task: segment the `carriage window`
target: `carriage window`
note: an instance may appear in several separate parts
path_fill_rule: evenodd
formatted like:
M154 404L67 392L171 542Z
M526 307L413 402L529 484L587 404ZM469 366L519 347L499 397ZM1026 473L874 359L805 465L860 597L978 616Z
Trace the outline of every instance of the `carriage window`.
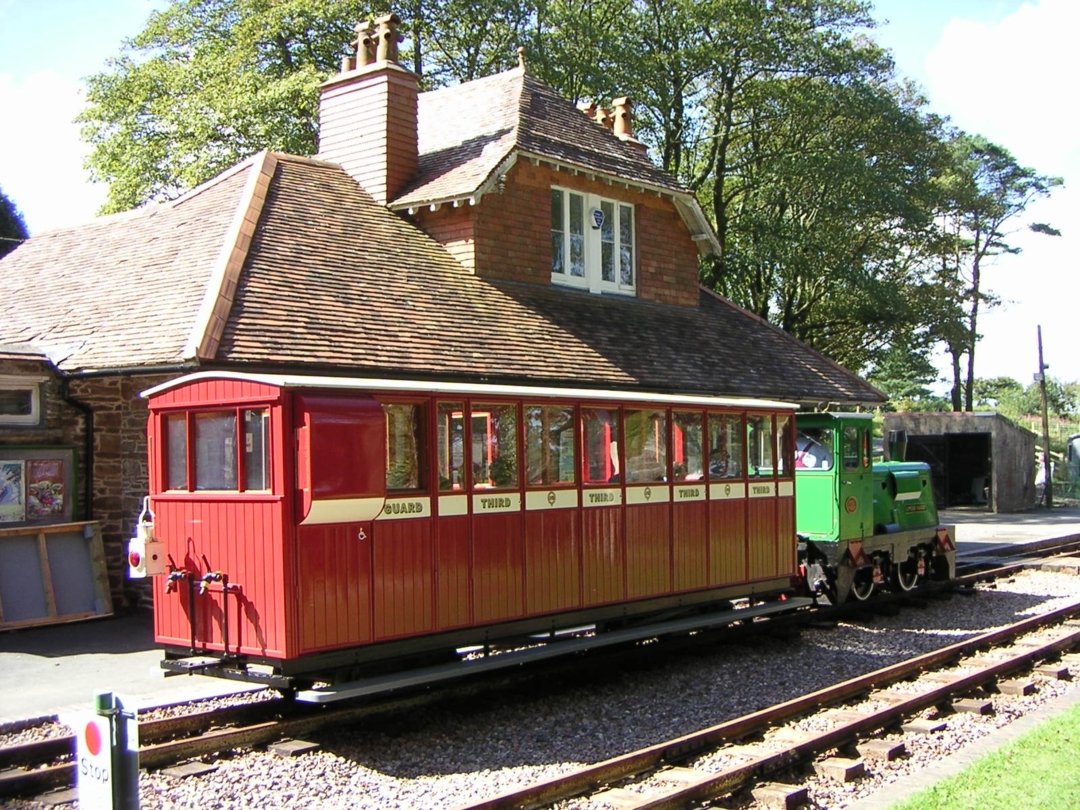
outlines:
M461 490L464 486L464 402L439 402L437 408L437 429L439 484L440 491Z
M187 463L187 419L186 414L172 414L165 417L166 473L165 489L170 490L188 490Z
M704 476L703 429L703 419L700 413L692 412L674 412L673 417L673 447L674 481L684 480L693 481L702 480Z
M771 415L750 415L747 422L748 436L748 445L749 471L752 476L766 475L771 476L773 472L774 462L774 451L773 428Z
M237 486L236 429L236 412L195 413L194 418L195 490L235 490Z
M421 434L420 406L415 404L394 404L383 404L386 421L387 452L386 461L386 485L388 490L421 490L420 459L419 449L422 443L419 438Z
M244 438L244 468L245 490L270 490L269 480L268 447L267 437L268 433L269 413L267 409L243 410Z
M778 475L785 477L789 477L793 474L794 458L792 439L792 426L793 418L789 415L778 415L776 419L777 425L777 443L776 454Z
M525 406L527 481L528 485L547 485L563 483L573 483L575 479L574 409L569 406Z
M471 442L472 484L478 488L509 488L518 486L517 449L517 405L493 404L476 404L472 410L472 435Z
M710 457L708 472L711 479L736 478L742 476L743 438L744 433L741 416L736 414L710 414L708 421Z
M589 484L604 484L621 481L618 441L617 411L605 409L583 408L582 413L583 447L583 482Z
M667 414L661 410L626 410L624 420L624 431L626 446L626 479L628 483L658 481L666 480L667 472Z

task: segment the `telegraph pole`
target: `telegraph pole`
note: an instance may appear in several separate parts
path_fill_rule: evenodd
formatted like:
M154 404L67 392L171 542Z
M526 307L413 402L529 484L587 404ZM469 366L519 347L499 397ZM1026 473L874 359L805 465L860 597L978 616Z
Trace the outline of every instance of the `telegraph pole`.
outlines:
M1039 371L1035 378L1040 382L1044 453L1043 458L1045 481L1045 504L1047 508L1051 508L1053 504L1052 467L1050 448L1048 410L1045 370L1049 367L1043 362L1043 349L1041 331L1041 325L1037 326Z

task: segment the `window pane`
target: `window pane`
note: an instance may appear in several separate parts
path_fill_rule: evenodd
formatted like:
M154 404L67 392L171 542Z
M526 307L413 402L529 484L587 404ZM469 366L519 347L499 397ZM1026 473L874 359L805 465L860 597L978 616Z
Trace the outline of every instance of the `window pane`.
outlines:
M440 402L437 406L437 427L439 486L440 491L461 490L465 485L463 473L464 465L464 402Z
M0 388L0 416L28 416L32 415L33 397L33 391L29 389Z
M582 412L584 451L583 477L584 483L603 484L620 481L620 469L616 415L615 410L584 408Z
M268 427L269 413L267 409L243 410L245 451L245 490L270 490L268 455Z
M833 445L833 428L809 428L798 430L794 458L794 467L827 470L831 469L833 465L832 449Z
M666 413L661 410L629 410L625 412L624 431L626 446L626 479L628 483L666 480L667 470L666 446L667 440L667 424Z
M574 277L585 277L585 234L584 211L584 199L582 195L569 193L570 268L570 275Z
M774 466L773 457L774 448L772 418L764 415L753 415L748 417L748 438L749 472L751 476L762 475L772 476Z
M845 469L857 469L859 465L858 446L858 429L852 426L848 426L843 429L843 456Z
M420 461L420 406L413 404L385 404L383 408L386 416L387 432L386 485L388 490L414 490L421 489Z
M710 414L708 422L709 426L709 442L710 452L709 475L711 479L742 477L743 440L742 419L739 414Z
M615 208L614 203L607 201L601 201L601 208L604 218L600 233L601 239L601 251L602 255L601 270L602 281L614 283L616 278L615 267Z
M187 430L185 413L166 416L165 421L166 464L167 462L165 489L170 490L188 490L187 467Z
M777 446L775 451L777 462L777 471L780 476L791 476L794 463L794 458L791 443L791 434L793 418L789 415L778 415L776 419L777 431Z
M673 476L675 481L688 480L692 481L701 480L704 476L703 453L703 419L701 413L675 412L673 416L673 456L674 472Z
M574 410L568 406L526 406L525 413L527 465L527 485L548 485L562 483L574 483L575 477Z
M634 286L634 265L633 210L632 206L620 205L619 230L620 274L620 283L624 286Z
M472 410L472 453L473 486L480 488L511 488L518 486L517 459L517 409L515 405L492 404L475 404Z
M236 415L232 412L227 413L197 413L194 418L195 464L195 490L237 490Z
M565 252L566 238L563 205L564 192L553 189L551 193L551 224L552 246L552 273L561 274L565 273Z

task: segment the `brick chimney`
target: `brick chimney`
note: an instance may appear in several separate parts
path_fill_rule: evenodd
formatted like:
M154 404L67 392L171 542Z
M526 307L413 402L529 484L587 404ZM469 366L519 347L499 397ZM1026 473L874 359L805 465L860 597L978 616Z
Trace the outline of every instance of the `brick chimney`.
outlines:
M384 204L398 196L416 175L418 163L417 119L418 76L398 64L399 18L391 14L378 18L374 31L369 22L357 25L357 57L346 56L342 62L342 70L322 85L320 104L319 158L339 163L377 202Z

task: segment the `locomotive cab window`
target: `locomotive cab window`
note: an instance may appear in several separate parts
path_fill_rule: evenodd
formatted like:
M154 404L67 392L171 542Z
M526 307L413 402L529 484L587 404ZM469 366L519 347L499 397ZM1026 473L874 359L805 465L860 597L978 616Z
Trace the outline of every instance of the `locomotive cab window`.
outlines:
M834 438L834 432L831 427L800 429L797 434L795 452L795 467L801 469L813 469L825 471L832 469L834 463L832 450Z
M845 469L854 470L869 467L870 462L869 439L868 430L855 426L845 426L843 430L843 460Z

